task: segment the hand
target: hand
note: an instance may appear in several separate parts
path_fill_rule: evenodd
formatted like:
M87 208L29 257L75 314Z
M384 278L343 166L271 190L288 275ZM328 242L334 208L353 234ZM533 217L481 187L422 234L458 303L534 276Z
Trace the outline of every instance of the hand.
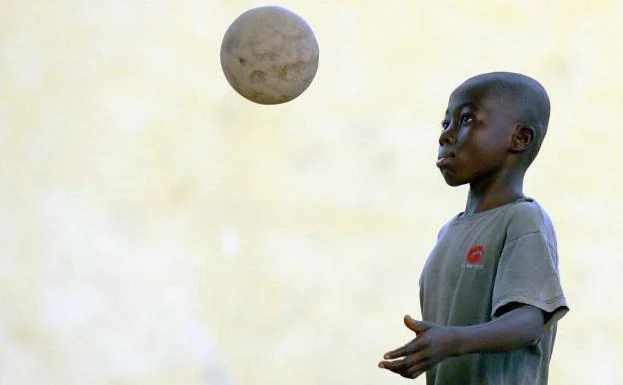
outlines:
M445 327L431 323L415 320L407 315L404 318L404 322L407 327L416 333L416 338L407 344L395 350L389 352L384 355L384 361L379 362L379 367L392 371L406 378L410 378L414 379L446 358L451 356L458 355L458 338L456 329L451 327Z

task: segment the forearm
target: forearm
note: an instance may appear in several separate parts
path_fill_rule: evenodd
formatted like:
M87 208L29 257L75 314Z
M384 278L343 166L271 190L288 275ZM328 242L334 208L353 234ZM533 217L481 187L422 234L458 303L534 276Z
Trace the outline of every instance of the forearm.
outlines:
M540 309L530 306L521 306L487 323L463 327L458 327L455 329L457 341L457 355L476 353L487 353L502 352L516 349L528 346L534 343L542 333L544 322L544 314Z

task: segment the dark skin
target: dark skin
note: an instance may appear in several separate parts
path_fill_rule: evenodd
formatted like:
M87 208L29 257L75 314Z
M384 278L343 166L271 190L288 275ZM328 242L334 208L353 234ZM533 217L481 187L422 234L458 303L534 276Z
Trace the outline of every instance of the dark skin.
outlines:
M439 158L437 164L447 184L454 186L469 184L470 188L464 215L480 212L507 204L523 197L523 178L529 163L526 158L535 144L538 133L535 128L521 121L521 105L514 100L512 96L499 91L485 78L471 79L464 83L452 93L442 125L443 130L439 139ZM468 326L444 326L412 319L408 314L404 319L405 326L415 333L415 338L403 346L385 354L378 366L409 378L416 378L447 358L466 354L503 352L525 347L535 343L541 334L548 315L536 307L512 302L498 310L495 318L487 323Z

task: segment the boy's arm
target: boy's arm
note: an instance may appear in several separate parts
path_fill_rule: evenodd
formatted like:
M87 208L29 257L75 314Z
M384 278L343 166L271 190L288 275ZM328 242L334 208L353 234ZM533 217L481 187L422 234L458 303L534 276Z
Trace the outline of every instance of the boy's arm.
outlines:
M519 304L508 308L507 312L495 319L483 324L459 327L446 327L430 323L415 320L406 315L404 321L406 326L416 333L416 338L402 347L388 353L384 356L385 360L379 363L379 367L390 370L408 378L415 378L448 357L474 353L487 353L508 351L528 346L536 342L542 333L545 320L545 315L542 310L532 306Z
M543 327L546 321L544 312L540 309L529 305L516 305L497 318L487 323L464 327L457 328L457 355L476 353L483 353L500 352L517 349L531 345L537 342L543 331Z

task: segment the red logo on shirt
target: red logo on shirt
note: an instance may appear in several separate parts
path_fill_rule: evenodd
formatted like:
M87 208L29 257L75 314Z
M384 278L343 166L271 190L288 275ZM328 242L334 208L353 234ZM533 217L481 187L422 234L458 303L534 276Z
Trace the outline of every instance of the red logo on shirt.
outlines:
M484 247L481 245L476 245L469 250L467 254L466 259L467 264L472 265L477 264L481 264L484 254Z

